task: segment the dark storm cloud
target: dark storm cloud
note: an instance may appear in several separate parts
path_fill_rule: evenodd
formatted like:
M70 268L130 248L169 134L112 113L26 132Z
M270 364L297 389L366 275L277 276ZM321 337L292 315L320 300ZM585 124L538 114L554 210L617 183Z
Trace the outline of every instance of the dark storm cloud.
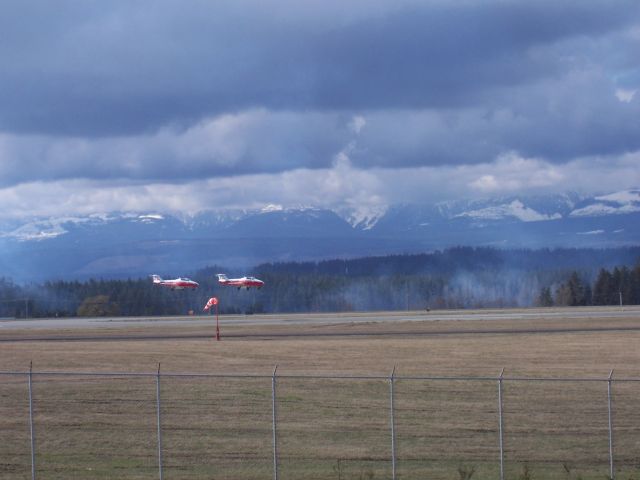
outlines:
M481 106L463 109L433 109L421 111L382 111L367 115L367 124L358 138L358 148L350 155L355 164L363 167L370 165L392 167L400 162L404 166L470 164L490 162L504 152L517 151L526 156L544 158L555 163L563 163L574 158L620 154L640 150L640 102L636 96L632 102L622 102L617 99L607 79L603 78L600 72L582 72L569 78L542 82L536 85L502 91L504 102L489 102Z
M200 122L187 129L165 128L148 135L92 138L0 135L0 187L26 182L33 179L49 181L73 178L108 179L126 179L130 181L158 181L181 182L189 180L267 172L279 172L303 167L320 168L332 163L332 157L349 141L351 134L346 126L347 120L340 115L328 115L313 113L270 112L263 110L252 110L237 114L220 116Z
M6 1L0 3L0 202L5 216L156 208L191 212L214 207L254 207L267 204L362 207L361 213L379 211L395 201L452 198L474 192L483 194L637 187L640 150L640 3L635 0L597 1L424 0L186 1Z
M6 132L97 136L148 133L166 125L190 125L205 117L255 108L275 110L362 110L456 108L498 101L501 88L527 84L562 73L567 67L562 56L545 54L544 49L570 38L601 36L638 21L638 1L590 2L576 1L564 2L355 2L344 5L340 2L196 2L2 2L0 18L0 105L0 128Z

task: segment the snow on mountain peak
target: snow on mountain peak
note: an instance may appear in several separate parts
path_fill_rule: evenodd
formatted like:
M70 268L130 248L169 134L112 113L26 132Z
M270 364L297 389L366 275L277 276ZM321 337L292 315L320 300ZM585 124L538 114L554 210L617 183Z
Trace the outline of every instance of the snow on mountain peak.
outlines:
M540 213L535 210L524 205L520 200L517 199L508 204L492 206L465 212L455 215L455 217L466 217L479 220L500 220L506 217L514 217L524 222L533 222L558 219L562 217L559 213L548 215Z
M520 198L510 197L479 200L458 200L427 205L386 205L369 203L345 205L332 209L333 213L338 215L354 229L373 233L395 228L407 231L426 231L423 227L436 224L443 225L455 218L465 218L476 222L489 221L493 222L506 221L538 222L568 218L579 218L640 213L640 189L635 188L597 196L585 196L570 194ZM68 233L104 227L118 229L120 224L128 227L132 224L137 224L138 228L161 229L168 225L175 230L180 228L180 222L194 235L208 235L233 226L244 219L262 214L299 221L304 217L307 222L336 220L326 208L303 206L292 207L275 204L266 204L261 208L249 210L210 210L191 217L187 215L177 217L173 214L156 212L120 212L96 213L82 217L39 218L26 220L22 223L15 221L0 225L0 238L19 242L42 241L59 237ZM597 230L593 227L583 231Z
M389 208L385 205L378 206L360 206L349 209L340 209L337 213L354 228L359 228L363 230L371 230L384 215Z
M43 225L34 222L23 226L6 234L5 236L13 238L19 241L42 240L50 239L68 233L60 224Z
M640 191L636 190L626 190L624 191L616 192L611 194L595 197L596 200L617 203L622 205L636 202L640 202Z
M640 207L632 204L624 204L621 206L613 206L602 203L595 203L579 209L574 210L570 214L570 216L575 217L593 216L614 215L633 213L640 212Z
M145 214L143 215L139 215L137 218L141 221L147 223L155 221L164 220L164 216L159 214Z
M267 205L261 209L261 212L264 213L282 211L285 209L282 205L274 204L269 204Z
M613 215L626 214L631 213L640 212L640 190L626 190L605 195L594 197L595 202L572 211L570 215L573 217L594 216Z
M9 232L3 236L13 238L19 241L42 240L55 238L68 232L63 225L70 223L78 223L92 221L88 218L72 217L64 217L60 218L52 218L32 221L23 225L16 229Z

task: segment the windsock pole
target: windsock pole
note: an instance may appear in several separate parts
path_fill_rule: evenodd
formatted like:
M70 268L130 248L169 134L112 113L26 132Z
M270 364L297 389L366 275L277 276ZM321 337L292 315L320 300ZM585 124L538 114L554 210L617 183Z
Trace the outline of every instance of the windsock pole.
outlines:
M220 339L219 319L218 308L218 299L215 297L211 297L207 303L204 308L205 311L208 311L209 315L211 315L211 306L215 306L216 324L216 340L219 341Z
M216 340L219 341L220 341L220 336L219 321L218 308L218 304L216 301L215 305L216 315Z

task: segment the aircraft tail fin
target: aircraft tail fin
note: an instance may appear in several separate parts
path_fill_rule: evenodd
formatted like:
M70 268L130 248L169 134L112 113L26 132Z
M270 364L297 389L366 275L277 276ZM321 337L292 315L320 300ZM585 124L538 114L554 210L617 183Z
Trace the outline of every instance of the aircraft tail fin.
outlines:
M162 278L158 275L154 275L156 274L152 275L151 276L154 284L155 283L160 283L162 282Z
M227 274L217 274L218 280L220 282L226 282L228 279L226 275Z

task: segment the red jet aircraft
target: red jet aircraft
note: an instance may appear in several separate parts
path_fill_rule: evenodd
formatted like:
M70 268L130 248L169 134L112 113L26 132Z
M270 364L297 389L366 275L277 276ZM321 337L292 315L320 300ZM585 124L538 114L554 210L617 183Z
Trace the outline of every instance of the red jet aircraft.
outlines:
M162 279L159 275L151 275L154 284L169 288L173 290L192 289L198 288L199 284L196 282L188 278L181 278L166 280Z
M217 274L219 284L230 286L234 286L238 288L238 290L243 289L248 289L252 287L259 289L264 285L263 281L251 276L232 279L227 278L226 274Z

